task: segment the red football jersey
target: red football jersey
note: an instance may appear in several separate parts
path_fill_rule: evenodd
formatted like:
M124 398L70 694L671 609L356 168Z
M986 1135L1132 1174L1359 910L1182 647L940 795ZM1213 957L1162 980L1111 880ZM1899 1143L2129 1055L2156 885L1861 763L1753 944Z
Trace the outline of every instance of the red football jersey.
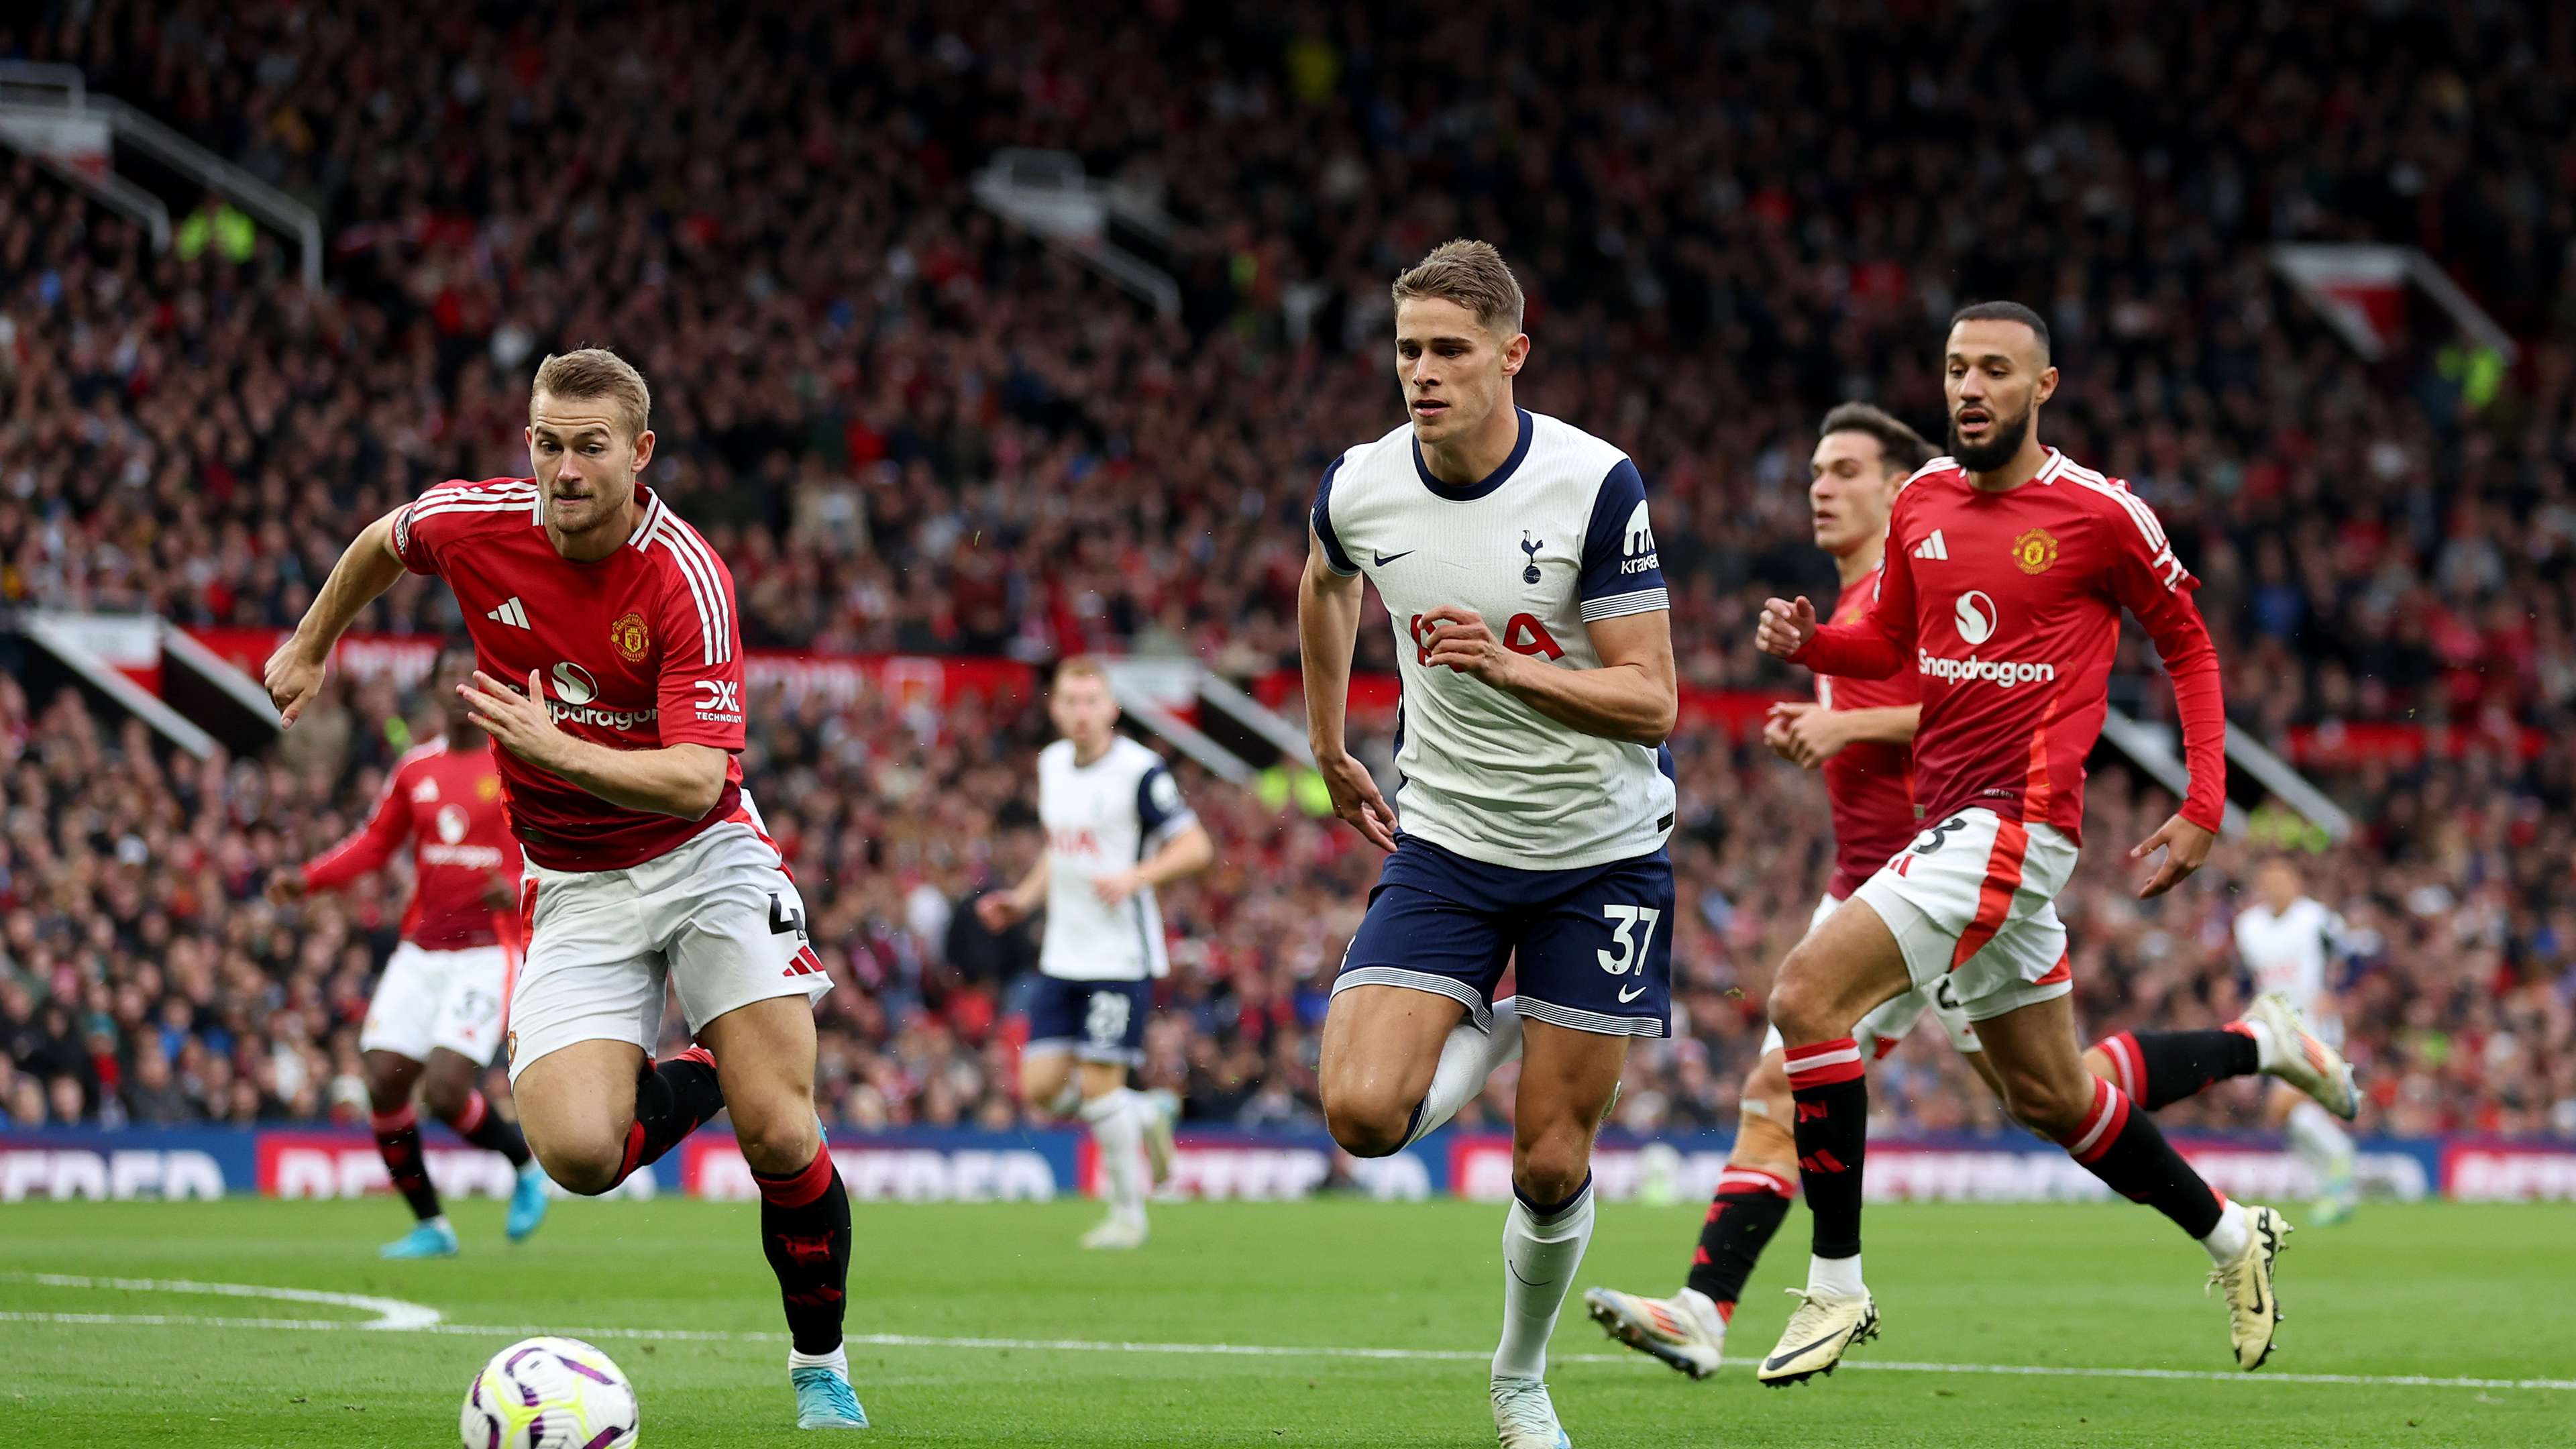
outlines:
M2013 819L2050 824L2080 843L2084 762L2101 730L2123 606L2146 626L2174 682L2190 780L2183 818L2215 831L2223 808L2225 723L2216 653L2190 594L2198 584L2175 556L2155 515L2125 484L2078 466L2054 450L2031 483L1998 494L1978 490L1954 459L1936 459L1910 481L1895 502L1878 604L1856 622L1821 627L1797 660L1824 674L1887 677L1911 662L1920 672L1923 712L1915 743L1915 795L1929 820L1981 805Z
M1843 900L1908 844L1919 830L1913 799L1913 752L1910 746L1855 741L1825 761L1822 767L1836 842L1836 863L1828 893ZM1827 709L1903 708L1920 702L1920 678L1910 664L1884 679L1817 675L1816 698ZM1881 564L1842 592L1831 620L1848 624L1864 616L1873 606L1885 565Z
M390 773L369 819L359 830L302 868L307 889L333 890L386 865L406 840L413 843L414 887L402 924L403 938L427 950L458 950L495 944L512 907L505 904L497 914L486 898L487 883L497 874L515 900L522 858L505 816L497 747L457 753L442 738L408 751Z
M733 580L714 550L647 489L639 487L640 521L625 545L605 559L579 563L557 554L539 520L539 489L533 478L441 483L397 515L393 542L407 568L444 578L457 596L483 672L523 689L532 672L539 676L553 722L570 735L615 749L638 751L694 742L738 754L744 743L743 678ZM712 811L695 821L617 806L502 749L498 752L512 826L530 860L551 870L621 870L664 854L732 814L741 796L738 757Z

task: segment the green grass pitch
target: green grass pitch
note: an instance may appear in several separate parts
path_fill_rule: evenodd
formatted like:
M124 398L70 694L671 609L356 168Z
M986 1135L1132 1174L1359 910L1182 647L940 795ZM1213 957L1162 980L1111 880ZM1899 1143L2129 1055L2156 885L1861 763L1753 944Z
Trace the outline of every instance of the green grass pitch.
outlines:
M2515 1446L2576 1444L2576 1240L2567 1206L2370 1205L2353 1224L2294 1235L2278 1280L2290 1316L2270 1367L2231 1375L2221 1308L2201 1295L2204 1258L2150 1211L2112 1205L1879 1207L1870 1212L1867 1257L1887 1329L1831 1379L1788 1391L1759 1390L1740 1363L1698 1385L1607 1342L1574 1304L1557 1336L1550 1381L1577 1446ZM480 1361L523 1331L593 1331L637 1383L647 1445L717 1448L796 1443L774 1285L758 1253L751 1205L568 1202L526 1246L502 1243L497 1204L460 1204L463 1258L388 1265L373 1252L404 1225L392 1202L233 1202L24 1204L0 1208L0 1444L23 1446L443 1446L454 1442L458 1401ZM859 1205L851 1333L1019 1343L853 1343L854 1379L882 1442L934 1445L1491 1445L1483 1360L1499 1322L1499 1207L1320 1201L1163 1206L1144 1252L1088 1255L1073 1246L1094 1204ZM1691 1246L1698 1209L1605 1206L1580 1282L1668 1292ZM1749 1360L1774 1341L1804 1262L1801 1214L1746 1294L1729 1357ZM434 1308L444 1319L428 1332L286 1326L369 1319L360 1306L173 1291L170 1280L371 1295ZM1905 1364L2170 1371L2175 1377L1935 1371ZM1030 1341L1296 1349L1258 1354L1043 1345ZM1320 1357L1315 1347L1396 1349L1407 1357ZM659 1341L611 1335L640 1328L692 1332Z

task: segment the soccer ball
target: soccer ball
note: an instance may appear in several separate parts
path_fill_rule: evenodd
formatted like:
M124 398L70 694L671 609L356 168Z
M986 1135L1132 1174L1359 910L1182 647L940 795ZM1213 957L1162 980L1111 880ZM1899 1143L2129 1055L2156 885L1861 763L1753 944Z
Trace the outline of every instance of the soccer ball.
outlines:
M639 1414L635 1395L627 1378L605 1353L588 1343L565 1337L537 1337L509 1346L489 1360L472 1383L462 1409L461 1436L464 1449L631 1449L639 1439Z

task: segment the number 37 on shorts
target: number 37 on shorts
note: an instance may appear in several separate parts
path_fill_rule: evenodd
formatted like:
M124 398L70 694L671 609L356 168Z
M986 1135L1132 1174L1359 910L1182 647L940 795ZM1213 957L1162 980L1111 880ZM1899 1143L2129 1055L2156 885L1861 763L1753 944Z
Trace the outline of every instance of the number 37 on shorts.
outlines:
M1369 985L1398 986L1450 995L1482 1021L1508 967L1523 1017L1579 1031L1625 1036L1664 1036L1669 1030L1670 963L1675 892L1666 852L1571 870L1521 870L1478 862L1408 834L1386 866L1333 989Z

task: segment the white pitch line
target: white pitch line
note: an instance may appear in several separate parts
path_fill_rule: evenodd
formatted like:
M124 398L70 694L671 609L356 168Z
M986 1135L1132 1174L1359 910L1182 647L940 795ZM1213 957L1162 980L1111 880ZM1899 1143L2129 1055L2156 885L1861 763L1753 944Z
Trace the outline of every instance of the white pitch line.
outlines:
M439 1310L393 1298L294 1288L173 1280L96 1277L42 1273L0 1273L0 1281L19 1281L54 1287L258 1298L361 1309L377 1315L372 1322L331 1325L379 1330L419 1330L439 1323L444 1316Z
M2576 1391L2576 1380L2545 1378L2505 1379L2400 1375L2263 1372L2253 1374L2170 1369L1846 1360L1842 1368L1871 1371L1968 1375L2378 1387ZM852 1334L846 1341L853 1346L943 1349L1434 1362L1484 1362L1491 1356L1484 1351L1352 1347ZM397 1331L504 1339L548 1334L588 1339L762 1343L787 1341L787 1334L769 1331L692 1330L595 1326L461 1324L441 1321ZM70 1325L219 1327L323 1331L375 1326L343 1321L0 1311L0 1322L35 1322ZM1652 1366L1636 1354L1552 1354L1554 1362ZM1749 1360L1728 1367L1750 1368Z

